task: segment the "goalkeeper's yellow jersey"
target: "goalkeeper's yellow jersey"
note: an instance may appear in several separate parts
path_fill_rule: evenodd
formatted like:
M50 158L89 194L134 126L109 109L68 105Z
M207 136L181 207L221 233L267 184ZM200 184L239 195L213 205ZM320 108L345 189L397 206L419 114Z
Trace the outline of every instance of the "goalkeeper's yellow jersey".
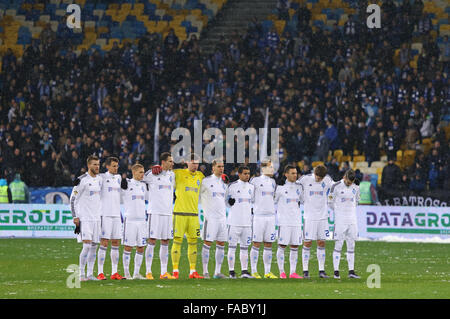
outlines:
M176 169L172 171L175 173L175 192L176 198L174 208L174 212L198 213L198 204L199 200L200 188L202 181L205 176L201 171L196 171L194 174L187 169Z

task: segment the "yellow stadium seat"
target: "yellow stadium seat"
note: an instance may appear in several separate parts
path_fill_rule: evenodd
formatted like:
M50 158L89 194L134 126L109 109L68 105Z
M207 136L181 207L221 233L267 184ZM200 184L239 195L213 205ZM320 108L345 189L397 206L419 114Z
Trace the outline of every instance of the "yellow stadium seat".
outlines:
M370 167L372 167L383 168L386 164L383 162L379 161L376 161L372 162Z
M313 16L313 20L319 20L324 22L324 24L326 24L327 18L326 14L320 14L316 15L314 18Z
M339 149L340 150L334 150L333 155L333 157L335 157L339 163L341 160L342 155L343 157L343 151Z
M361 155L358 155L353 157L353 161L356 163L357 162L364 162L365 160L365 156Z
M358 162L354 162L355 164L355 168L357 169L368 168L368 162L364 161L360 161Z
M284 29L286 22L285 20L278 20L276 21L275 22L275 27L277 31L278 34L281 35Z
M312 162L312 167L314 168L319 165L324 165L324 162L320 161L316 161Z
M351 160L351 156L349 155L343 155L341 158L341 162L347 162Z
M408 167L412 165L414 163L416 152L415 150L405 150L402 163L404 167Z
M120 9L119 8L119 4L117 3L110 3L108 6L108 10L105 11L109 11L109 9L116 10Z
M130 3L122 3L119 10L125 12L129 12L131 10L132 4Z

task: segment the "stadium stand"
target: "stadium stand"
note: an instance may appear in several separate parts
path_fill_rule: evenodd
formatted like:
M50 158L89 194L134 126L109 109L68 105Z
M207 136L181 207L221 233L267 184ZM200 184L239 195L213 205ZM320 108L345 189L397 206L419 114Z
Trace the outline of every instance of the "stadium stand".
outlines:
M65 22L67 5L73 1L50 0L46 2L0 0L1 99L0 104L0 175L11 178L17 170L29 186L52 186L71 185L71 181L84 170L84 160L88 154L96 153L102 158L114 154L120 157L122 173L137 159L147 167L153 163L153 135L156 108L161 110L160 151L171 150L170 132L178 126L193 128L193 119L203 119L206 127L263 127L265 107L270 108L270 127L281 127L280 156L282 165L293 162L304 173L323 161L337 180L349 166L369 175L374 184L381 185L383 169L391 158L412 179L419 173L428 187L449 187L449 158L450 116L448 106L450 95L448 80L450 54L448 12L448 1L377 1L383 10L382 29L367 29L364 1L328 0L291 0L287 16L275 9L264 21L249 20L248 29L225 35L210 54L203 54L198 41L206 28L214 28L215 18L230 0L118 1L74 1L82 7L82 30L68 29ZM227 172L234 175L234 165L227 166Z

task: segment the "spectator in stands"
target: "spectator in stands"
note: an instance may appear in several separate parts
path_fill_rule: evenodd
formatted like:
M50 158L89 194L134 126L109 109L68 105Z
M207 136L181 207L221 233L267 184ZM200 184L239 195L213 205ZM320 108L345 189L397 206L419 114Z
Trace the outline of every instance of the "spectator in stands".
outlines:
M411 8L411 12L413 19L414 25L418 23L419 20L422 15L423 9L424 9L424 5L422 0L414 0L414 1Z
M320 161L325 162L327 158L330 147L330 143L328 139L325 135L325 133L323 129L322 130L321 128L319 137L317 141L317 146L315 155L317 156L318 161Z
M379 148L380 140L379 136L374 128L372 128L369 133L364 140L364 151L366 155L366 161L369 163L369 167L373 161L379 161L380 157L380 150Z
M417 129L414 124L414 120L413 119L409 119L408 122L408 127L406 128L405 137L405 142L408 150L409 149L415 149L416 145L416 142L419 138L419 134Z
M395 164L395 162L394 158L388 158L388 164L383 168L382 175L382 187L386 189L395 189L397 184L401 181L401 171L399 167Z
M297 16L298 22L297 27L299 31L304 32L306 31L310 21L311 17L311 12L308 8L307 9L306 2L302 2L297 12Z
M281 20L289 20L289 15L290 1L288 0L278 0L277 3L278 19Z
M422 123L422 125L420 129L421 137L423 138L427 138L431 137L434 132L434 128L432 120L432 116L431 116L428 114L423 114L422 117L424 119Z
M401 177L400 184L399 182L398 189L400 191L405 191L409 189L410 183L410 178L409 180L408 175L409 174L403 173Z
M424 191L426 187L426 184L424 180L420 174L416 174L410 183L410 190L420 193Z
M337 181L341 179L342 178L340 175L339 168L339 164L336 158L334 156L329 163L328 161L326 164L327 170L327 174L335 181Z

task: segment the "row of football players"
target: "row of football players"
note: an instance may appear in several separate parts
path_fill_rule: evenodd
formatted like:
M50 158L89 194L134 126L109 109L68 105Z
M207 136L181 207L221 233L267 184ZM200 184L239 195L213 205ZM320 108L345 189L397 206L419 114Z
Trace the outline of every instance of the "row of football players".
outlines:
M320 278L329 278L325 272L325 240L329 238L328 223L328 206L335 212L335 248L333 253L334 277L339 278L339 262L343 242L347 241L347 255L350 278L359 278L354 271L354 248L357 235L356 209L359 199L359 189L353 182L356 174L350 169L341 181L334 183L327 174L324 166L317 166L313 173L297 179L297 169L289 165L283 170L287 181L284 185L278 187L272 177L273 171L272 164L268 162L261 164L261 175L250 180L250 169L242 165L238 171L239 180L228 185L223 177L224 162L214 161L212 167L213 173L202 180L199 195L205 218L202 234L203 241L202 258L204 278L210 278L208 271L209 251L212 243L216 241L215 267L214 278L227 278L221 272L225 242L228 242L228 265L230 278L237 278L235 270L235 254L238 243L240 247L241 278L261 278L257 270L259 247L263 243L264 278L278 278L271 272L272 250L273 241L278 240L277 260L280 278L309 278L308 266L312 241L316 240ZM160 240L161 279L175 279L167 270L169 240L173 238L173 194L175 186L172 157L168 153L161 157L161 173L154 175L150 169L146 174L142 165L136 163L132 168L133 179L122 179L117 173L119 160L109 157L106 162L107 172L99 174L99 160L94 155L87 158L88 172L77 179L71 195L71 208L76 230L83 244L80 256L80 281L105 279L103 268L109 240L111 244L112 279L152 279L152 264L155 241ZM118 274L119 248L121 238L124 246L123 258L124 278ZM298 248L302 243L303 277L296 273ZM284 272L286 246L290 246L289 264L290 268L289 276ZM130 253L136 247L133 277L129 274ZM139 274L145 252L146 278ZM299 203L304 202L304 216L303 233ZM93 275L99 241L98 262L98 277ZM248 248L250 244L251 275L248 270ZM124 206L124 220L121 219L120 208L121 201ZM277 220L278 234L274 231ZM145 201L150 204L146 211ZM226 217L226 207L230 210ZM87 264L87 276L85 270Z

